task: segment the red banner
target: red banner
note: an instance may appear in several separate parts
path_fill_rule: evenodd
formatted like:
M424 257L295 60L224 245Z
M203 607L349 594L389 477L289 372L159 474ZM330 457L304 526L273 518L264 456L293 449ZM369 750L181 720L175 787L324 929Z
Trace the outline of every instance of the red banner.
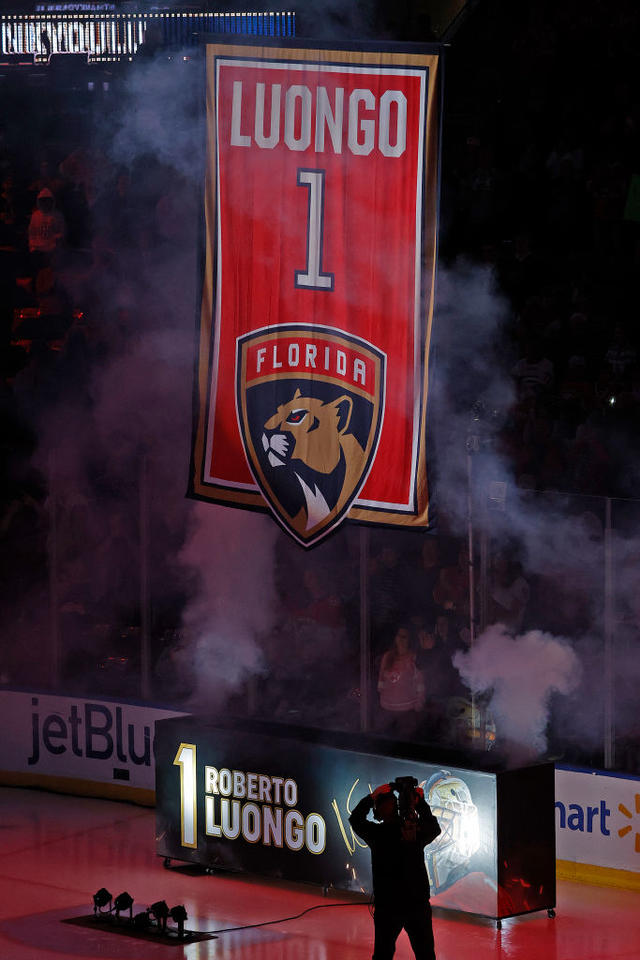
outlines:
M428 525L426 410L437 213L437 54L237 46L208 44L208 156L206 194L206 258L201 317L196 415L190 495L249 508L271 509L283 527L303 545L314 545L346 518L383 524Z

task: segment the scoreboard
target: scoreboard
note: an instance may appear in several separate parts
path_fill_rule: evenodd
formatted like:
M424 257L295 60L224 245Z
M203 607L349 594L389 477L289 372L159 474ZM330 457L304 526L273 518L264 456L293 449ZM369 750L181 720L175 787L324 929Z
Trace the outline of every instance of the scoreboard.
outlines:
M202 12L155 12L137 13L95 10L91 12L60 12L48 10L31 14L4 14L0 16L0 54L14 61L29 63L46 63L52 54L82 55L90 62L132 60L145 40L148 29L164 46L183 47L196 45L198 34L236 34L260 37L291 37L295 35L295 13L289 11L277 12L234 12L224 13Z

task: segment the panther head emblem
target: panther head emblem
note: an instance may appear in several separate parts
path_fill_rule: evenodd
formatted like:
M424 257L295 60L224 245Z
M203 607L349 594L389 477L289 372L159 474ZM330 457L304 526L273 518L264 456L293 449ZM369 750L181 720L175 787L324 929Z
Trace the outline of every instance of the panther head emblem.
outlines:
M333 509L340 509L348 491L352 490L351 477L361 471L361 461L364 451L354 436L347 432L353 409L353 400L345 394L332 401L324 402L318 398L302 396L300 389L296 389L294 396L289 402L279 405L275 414L265 422L262 443L270 465L274 468L291 466L300 485L305 500L306 516L305 529L309 530L326 519ZM339 490L330 490L337 485L325 481L336 473L343 461L344 473ZM308 482L309 472L320 475L312 488ZM307 480L302 476L304 467Z

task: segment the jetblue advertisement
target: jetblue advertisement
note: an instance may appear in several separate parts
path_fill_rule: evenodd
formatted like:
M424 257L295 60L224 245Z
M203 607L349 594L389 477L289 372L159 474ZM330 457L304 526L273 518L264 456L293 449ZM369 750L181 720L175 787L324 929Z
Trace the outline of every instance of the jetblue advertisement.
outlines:
M0 748L0 768L5 782L58 788L72 780L78 792L82 792L82 784L111 784L119 788L115 791L107 791L102 795L136 799L133 791L147 791L149 802L153 800L154 778L153 742L156 720L181 715L174 711L101 699L66 697L35 693L5 690L0 692L0 717L5 731L11 731L11 736L4 735Z

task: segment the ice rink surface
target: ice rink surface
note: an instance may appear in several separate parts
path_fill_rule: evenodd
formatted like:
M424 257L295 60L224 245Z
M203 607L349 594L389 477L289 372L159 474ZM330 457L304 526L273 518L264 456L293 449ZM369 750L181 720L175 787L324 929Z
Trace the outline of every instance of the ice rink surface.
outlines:
M123 803L5 787L0 788L0 960L78 960L95 957L104 960L179 960L365 960L371 956L373 927L367 904L338 894L324 897L320 888L228 874L210 875L174 862L168 870L155 852L155 811ZM500 931L492 921L434 909L437 960L640 960L640 898L637 892L560 881L556 917L550 919L545 911L504 921ZM207 932L291 917L313 907L320 907L299 918L262 926L219 933L215 939L189 944L152 943L111 932L70 925L61 921L93 913L93 894L104 886L115 896L126 890L134 897L134 914L162 899L171 907L183 903L187 911L186 929ZM395 957L410 959L413 955L404 932L399 939Z

